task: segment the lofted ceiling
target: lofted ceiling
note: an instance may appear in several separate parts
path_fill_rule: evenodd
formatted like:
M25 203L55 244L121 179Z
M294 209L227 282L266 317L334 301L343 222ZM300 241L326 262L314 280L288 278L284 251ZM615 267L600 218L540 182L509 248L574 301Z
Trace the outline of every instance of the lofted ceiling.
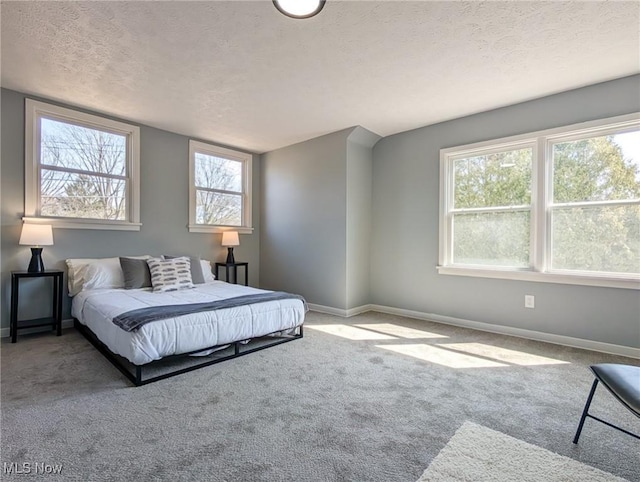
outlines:
M328 0L319 16L301 21L280 15L270 0L255 1L100 2L3 1L1 5L1 85L6 88L40 96L190 136L255 152L264 152L358 124L383 136L640 72L640 2L539 1L525 2L340 1Z

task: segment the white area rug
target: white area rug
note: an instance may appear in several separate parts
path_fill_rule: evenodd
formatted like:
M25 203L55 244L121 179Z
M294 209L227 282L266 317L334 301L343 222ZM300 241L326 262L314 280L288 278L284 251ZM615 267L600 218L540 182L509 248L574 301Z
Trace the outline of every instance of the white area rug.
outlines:
M441 482L484 482L506 481L523 482L567 482L572 481L589 482L626 481L621 478L542 448L522 441L507 435L470 422L465 422L457 431L421 476L418 482L436 481Z

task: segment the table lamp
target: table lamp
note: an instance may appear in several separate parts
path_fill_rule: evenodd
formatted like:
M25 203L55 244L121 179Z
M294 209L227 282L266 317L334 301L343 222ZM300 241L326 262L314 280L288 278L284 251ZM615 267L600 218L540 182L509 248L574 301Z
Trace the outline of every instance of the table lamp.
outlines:
M233 249L234 246L239 246L239 237L238 232L234 231L225 231L222 235L222 241L221 245L224 247L228 247L228 253L226 261L227 264L235 264Z
M31 245L32 256L27 272L43 272L45 269L41 256L43 248L39 246L46 246L53 245L52 227L51 225L29 224L23 224L21 235L19 242L20 245Z

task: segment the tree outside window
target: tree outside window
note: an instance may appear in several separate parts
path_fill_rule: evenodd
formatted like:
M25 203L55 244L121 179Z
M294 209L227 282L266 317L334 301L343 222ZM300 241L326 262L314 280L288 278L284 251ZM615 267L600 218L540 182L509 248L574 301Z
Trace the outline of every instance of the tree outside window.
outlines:
M442 173L441 256L439 271L456 275L455 268L463 268L466 275L474 275L469 269L494 277L490 270L530 272L587 278L593 276L615 280L640 280L640 120L634 115L620 118L527 135L441 151Z
M127 215L127 189L126 162L127 140L126 136L66 123L42 117L41 124L40 200L40 212L42 216L65 217L111 220L125 220Z
M245 153L197 141L191 140L189 144L190 148L190 212L189 231L194 232L221 232L232 227L240 232L251 232L251 170L252 154Z
M140 131L138 127L118 121L33 100L28 98L25 103L25 222L35 223L44 222L58 227L91 229L139 230L139 157Z
M551 269L623 273L640 273L640 159L631 147L635 145L640 150L640 131L628 133L595 137L553 144L553 195L551 233Z

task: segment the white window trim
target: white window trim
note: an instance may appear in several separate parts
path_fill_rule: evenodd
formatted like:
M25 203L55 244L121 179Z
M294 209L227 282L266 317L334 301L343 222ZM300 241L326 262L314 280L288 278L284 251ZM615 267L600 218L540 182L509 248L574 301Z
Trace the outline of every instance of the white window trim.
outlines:
M118 230L140 231L140 129L136 126L90 114L26 98L25 105L25 214L22 221L29 223L50 224L56 228ZM127 176L129 180L127 196L128 220L122 221L65 217L48 217L40 215L40 116L127 136Z
M253 232L252 221L252 164L253 158L252 154L221 147L199 141L191 140L189 142L189 221L188 228L189 232L200 233L220 233L231 230L236 231L242 234L250 234ZM195 174L195 153L201 153L209 155L242 162L243 169L242 222L241 226L206 225L196 223L196 197Z
M631 114L577 124L515 136L448 148L440 150L440 198L439 221L439 262L437 268L439 274L578 285L608 287L640 290L640 276L610 273L595 273L587 271L551 270L548 265L547 252L551 245L550 234L551 211L554 206L551 199L552 191L552 180L551 151L554 143L582 138L589 135L605 135L609 132L636 129L640 124L640 113ZM452 159L463 157L480 152L498 151L527 145L535 144L533 162L531 204L532 213L531 222L531 266L527 268L509 268L482 266L458 265L451 263L452 239L450 218L452 198L452 163ZM628 201L595 202L594 205L617 204L629 204ZM577 206L585 203L568 203Z

